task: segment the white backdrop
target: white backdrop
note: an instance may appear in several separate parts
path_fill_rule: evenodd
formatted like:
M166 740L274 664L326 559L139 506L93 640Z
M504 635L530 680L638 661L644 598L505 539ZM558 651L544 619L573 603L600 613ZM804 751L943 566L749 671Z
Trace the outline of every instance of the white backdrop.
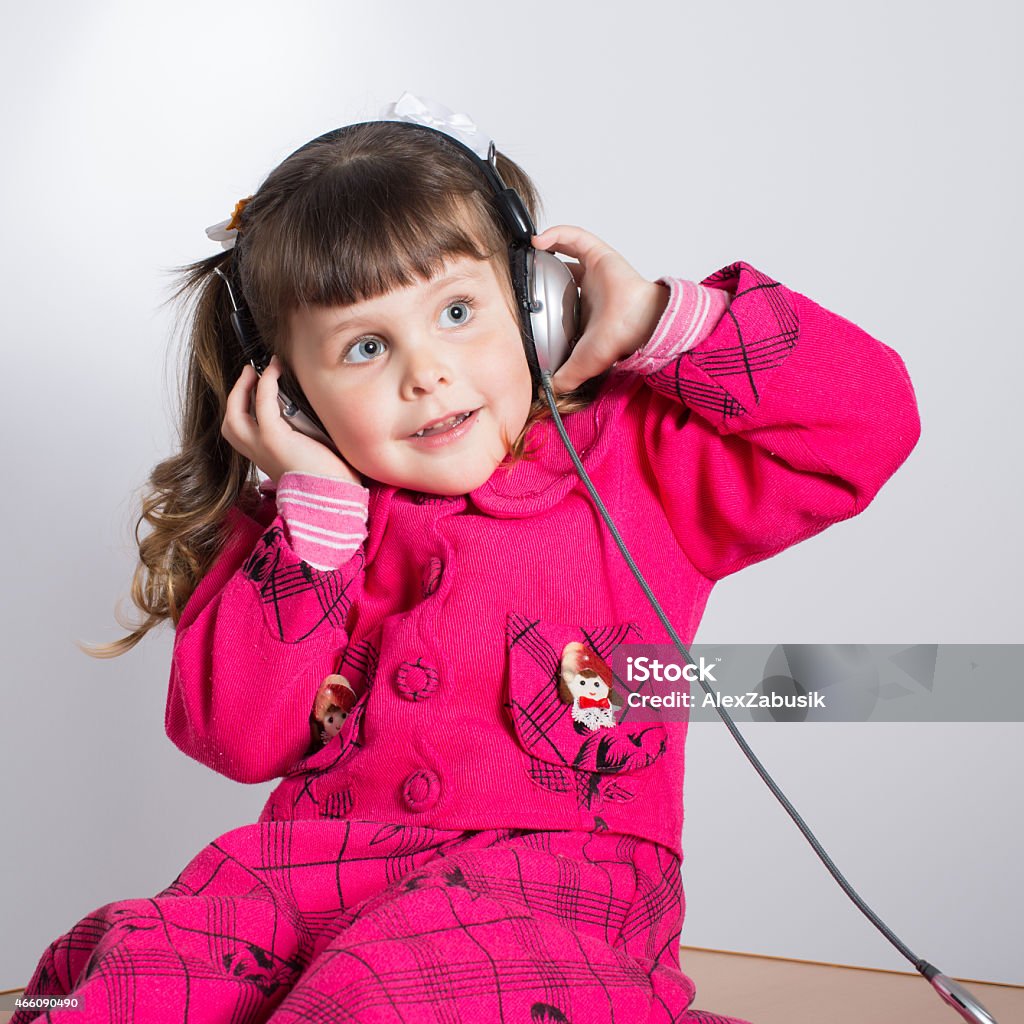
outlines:
M863 515L721 584L696 638L704 642L983 643L1022 641L1018 389L1021 379L1021 6L1011 1L813 3L519 3L514 9L473 3L91 2L8 6L0 49L3 92L3 459L8 488L3 506L3 847L0 988L24 985L47 944L100 904L160 891L211 838L256 818L270 787L241 787L185 759L162 734L170 631L112 663L91 661L73 643L120 636L111 614L134 568L133 493L173 444L167 269L215 251L203 233L300 143L335 126L372 115L407 88L468 112L536 179L546 203L543 224L579 223L607 240L645 274L700 277L741 258L890 343L905 359L919 395L924 436L908 462ZM1020 954L1022 725L748 726L746 734L855 885L917 953L957 976L1024 984ZM844 898L720 726L691 730L686 793L686 944L896 969L910 969Z

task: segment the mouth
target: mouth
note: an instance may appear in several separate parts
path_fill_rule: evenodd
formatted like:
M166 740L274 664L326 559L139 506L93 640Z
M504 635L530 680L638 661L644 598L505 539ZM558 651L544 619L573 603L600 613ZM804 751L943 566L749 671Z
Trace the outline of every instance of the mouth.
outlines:
M433 420L424 425L420 430L409 436L413 438L424 438L446 433L457 428L478 410L471 410L453 414L447 417Z

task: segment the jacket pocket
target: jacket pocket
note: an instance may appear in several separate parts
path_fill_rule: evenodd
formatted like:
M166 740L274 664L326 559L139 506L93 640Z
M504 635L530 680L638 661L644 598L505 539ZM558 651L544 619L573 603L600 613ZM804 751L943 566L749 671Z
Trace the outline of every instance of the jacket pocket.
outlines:
M626 686L610 672L611 654L618 644L641 640L639 628L632 622L592 626L558 624L511 612L507 617L509 696L508 706L518 741L530 758L530 774L534 782L550 790L576 793L581 806L592 807L606 801L632 800L649 774L648 770L667 750L668 734L662 723L630 723ZM593 687L582 685L587 677L597 678Z

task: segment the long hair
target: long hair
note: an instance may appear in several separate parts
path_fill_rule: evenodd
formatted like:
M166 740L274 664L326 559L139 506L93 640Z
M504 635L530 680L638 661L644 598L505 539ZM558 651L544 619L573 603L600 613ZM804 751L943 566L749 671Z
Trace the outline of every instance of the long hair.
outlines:
M239 213L239 233L234 248L173 270L179 278L170 298L186 311L186 365L182 384L178 452L156 465L144 491L135 531L140 555L131 586L131 599L144 618L136 624L122 623L131 634L109 644L84 647L92 656L112 657L128 651L165 618L176 625L186 603L226 542L226 519L233 506L251 514L259 502L256 468L220 435L228 395L246 362L231 327L228 288L215 269L236 277L264 346L283 360L282 389L304 401L300 386L288 367L287 330L290 312L307 304L341 306L377 297L434 275L453 255L493 260L518 324L507 254L509 240L479 169L443 136L391 122L375 122L333 132L304 146L274 169ZM518 191L536 223L539 201L535 186L519 166L499 152L496 165L506 184ZM535 397L525 428L509 447L512 458L530 457L526 436L531 425L550 412L542 397ZM561 413L588 405L596 391L592 383L558 400Z

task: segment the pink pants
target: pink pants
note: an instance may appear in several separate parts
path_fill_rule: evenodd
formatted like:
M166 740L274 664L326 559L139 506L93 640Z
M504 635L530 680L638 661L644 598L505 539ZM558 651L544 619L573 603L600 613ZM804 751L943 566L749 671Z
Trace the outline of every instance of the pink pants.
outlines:
M25 995L77 995L85 1010L53 1010L45 1017L21 1010L11 1024L45 1019L80 1024L124 1022L350 1022L381 1024L515 1024L681 1022L688 1024L736 1024L732 1019L689 1009L695 986L678 968L682 899L678 858L656 844L614 834L509 830L463 832L353 820L322 819L256 823L225 833L199 853L170 886L154 897L110 903L86 917L45 950Z

